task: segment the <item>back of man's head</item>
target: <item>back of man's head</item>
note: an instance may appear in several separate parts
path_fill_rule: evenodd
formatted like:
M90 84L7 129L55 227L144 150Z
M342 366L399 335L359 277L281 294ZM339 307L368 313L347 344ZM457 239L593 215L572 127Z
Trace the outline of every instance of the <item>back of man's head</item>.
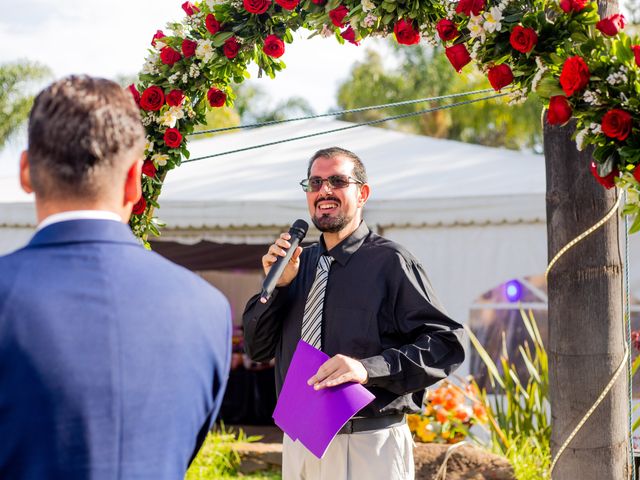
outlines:
M41 200L54 202L63 200L93 202L113 196L124 185L128 170L135 161L141 158L145 137L145 132L141 122L139 110L130 94L117 84L108 80L83 76L71 76L55 82L42 91L36 98L29 118L28 137L28 158L31 186L37 197Z

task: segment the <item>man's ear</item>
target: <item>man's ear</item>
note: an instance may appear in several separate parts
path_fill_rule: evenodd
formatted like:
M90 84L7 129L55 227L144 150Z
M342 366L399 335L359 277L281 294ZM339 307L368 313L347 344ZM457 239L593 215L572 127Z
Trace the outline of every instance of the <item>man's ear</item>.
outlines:
M128 169L126 177L124 195L123 204L124 206L133 205L138 202L142 194L141 180L143 160L142 159L134 161L129 169Z
M23 190L28 194L33 193L33 188L31 182L30 166L28 159L28 151L26 150L21 153L19 171L20 169L20 183Z
M363 207L367 201L370 194L370 187L368 183L364 183L366 184L360 185L358 196L358 205L359 207Z

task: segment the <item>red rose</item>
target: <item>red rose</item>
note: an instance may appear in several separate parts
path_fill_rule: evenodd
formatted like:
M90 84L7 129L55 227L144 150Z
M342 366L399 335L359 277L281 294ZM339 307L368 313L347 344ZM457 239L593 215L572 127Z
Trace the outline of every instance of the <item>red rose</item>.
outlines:
M460 0L456 8L456 14L464 13L466 16L477 15L484 9L485 5L484 0Z
M299 0L275 0L278 5L287 10L294 10L297 6L299 4Z
M596 27L599 30L604 34L608 36L613 36L617 35L620 30L624 29L625 23L625 17L621 14L614 14L597 22Z
M488 72L488 79L494 90L499 91L506 86L512 83L514 77L512 72L510 68L507 64L501 64L490 68Z
M590 74L588 67L584 60L579 56L575 56L567 59L563 65L560 77L560 83L564 92L568 97L579 91L583 90L589 82Z
M285 50L285 46L283 41L277 36L272 34L266 37L264 42L263 51L265 54L274 58L279 58L284 54Z
M420 39L420 35L418 31L414 29L412 22L401 19L395 24L394 28L394 32L396 39L399 44L408 45L413 45L419 43Z
M458 36L459 32L454 22L448 19L440 19L437 24L436 27L439 37L444 41L452 40Z
M156 86L150 86L142 93L140 105L141 105L141 108L147 111L157 111L161 109L165 102L164 92L160 87Z
M631 48L633 52L635 57L635 61L637 66L640 67L640 45L633 45Z
M359 45L359 41L356 41L356 36L355 32L351 26L347 26L349 27L341 33L342 38L343 38L347 41L355 45Z
M226 101L226 94L222 91L217 88L213 87L207 92L207 97L209 102L212 107L221 107L225 105Z
M526 28L519 25L513 28L510 37L511 46L516 50L522 53L529 53L537 43L538 39L538 36L534 29L530 28Z
M243 4L245 9L250 13L257 14L261 14L267 11L267 10L271 4L271 0L243 0Z
M166 97L166 102L169 106L173 106L173 107L181 105L185 97L184 93L181 90L177 89L173 89Z
M343 5L341 5L334 9L329 11L329 16L334 26L339 27L344 27L345 25L344 19L348 15L349 11L347 7Z
M579 12L585 7L589 0L561 0L560 5L561 9L566 13L575 12Z
M326 4L326 1L328 0L312 0L312 4L313 3L317 5L322 5Z
M213 14L208 14L205 20L205 24L208 31L213 35L214 35L220 31L221 27L220 23L217 20Z
M184 39L182 42L181 49L183 54L185 58L189 58L195 55L195 51L197 47L197 42L188 39Z
M631 132L632 124L632 116L626 111L619 109L611 109L603 116L601 124L602 131L606 136L623 141L628 137Z
M147 176L152 178L156 176L157 170L154 164L151 160L145 160L142 167L142 173Z
M165 37L165 34L161 31L163 30L157 30L152 39L151 44L151 45L155 47L156 43L156 41Z
M182 142L182 136L178 129L174 128L168 128L165 132L164 137L164 141L166 146L170 148L176 148L180 146Z
M640 183L640 165L639 165L635 167L632 173L633 173L634 178Z
M191 2L187 1L182 4L182 8L188 16L192 16L195 13L200 11L199 8L192 4Z
M140 215L144 213L146 209L146 201L144 197L145 196L141 196L137 203L133 206L132 213L132 214L136 215Z
M451 46L445 49L445 53L450 62L457 71L460 72L462 68L472 61L469 53L466 46L462 43Z
M127 87L134 99L137 105L140 107L141 96L135 85L136 84L132 84Z
M561 95L557 96L552 96L549 103L547 119L548 123L552 125L562 125L569 121L572 115L572 108L568 101L567 97Z
M163 64L171 66L178 62L182 58L180 53L171 47L167 46L161 49L160 58Z
M236 57L240 49L240 45L235 37L231 37L225 41L223 48L223 53L227 58L232 59Z
M608 189L615 187L615 179L619 174L619 170L615 166L611 173L604 177L602 177L598 174L597 165L593 160L590 166L590 170L595 179L603 186Z

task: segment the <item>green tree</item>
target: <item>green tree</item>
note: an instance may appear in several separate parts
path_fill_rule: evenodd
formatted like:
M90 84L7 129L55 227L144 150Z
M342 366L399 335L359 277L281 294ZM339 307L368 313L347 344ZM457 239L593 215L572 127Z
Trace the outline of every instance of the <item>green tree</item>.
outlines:
M0 65L0 149L4 146L12 134L16 132L28 117L33 100L32 89L42 80L50 76L51 72L47 67L37 63L19 61Z
M338 102L341 108L348 109L371 105L471 91L491 87L483 74L477 71L459 74L452 68L442 50L419 46L402 48L394 46L393 51L399 65L395 70L385 66L381 55L374 51L368 51L365 59L353 67L350 78L339 87ZM542 135L540 118L541 104L535 97L531 98L521 105L509 105L505 98L481 102L382 124L383 128L390 128L437 137L453 139L491 146L501 146L514 149L527 148L540 149ZM377 110L345 115L344 120L356 122L378 119L392 115L422 110L443 104L443 102L429 104L423 103L381 110ZM460 100L448 100L452 103Z
M234 104L234 108L240 116L243 124L277 121L295 117L313 115L315 112L307 100L301 97L292 97L278 102L274 105L271 104L268 93L260 86L250 83L243 83L234 87L237 96Z

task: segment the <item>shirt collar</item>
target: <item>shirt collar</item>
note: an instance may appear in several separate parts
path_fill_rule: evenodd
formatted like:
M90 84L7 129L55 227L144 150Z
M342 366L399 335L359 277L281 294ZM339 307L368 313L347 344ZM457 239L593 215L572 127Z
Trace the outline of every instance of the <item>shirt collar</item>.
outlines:
M326 253L333 257L340 265L345 266L352 254L356 252L361 246L366 238L370 234L370 230L364 221L362 221L356 230L329 251L326 250L326 248L323 237L321 236L319 244L319 254L322 255Z
M72 220L84 220L88 219L109 220L117 221L122 223L122 218L114 212L102 210L76 210L72 211L67 211L50 215L38 224L36 231L38 231L52 224Z

